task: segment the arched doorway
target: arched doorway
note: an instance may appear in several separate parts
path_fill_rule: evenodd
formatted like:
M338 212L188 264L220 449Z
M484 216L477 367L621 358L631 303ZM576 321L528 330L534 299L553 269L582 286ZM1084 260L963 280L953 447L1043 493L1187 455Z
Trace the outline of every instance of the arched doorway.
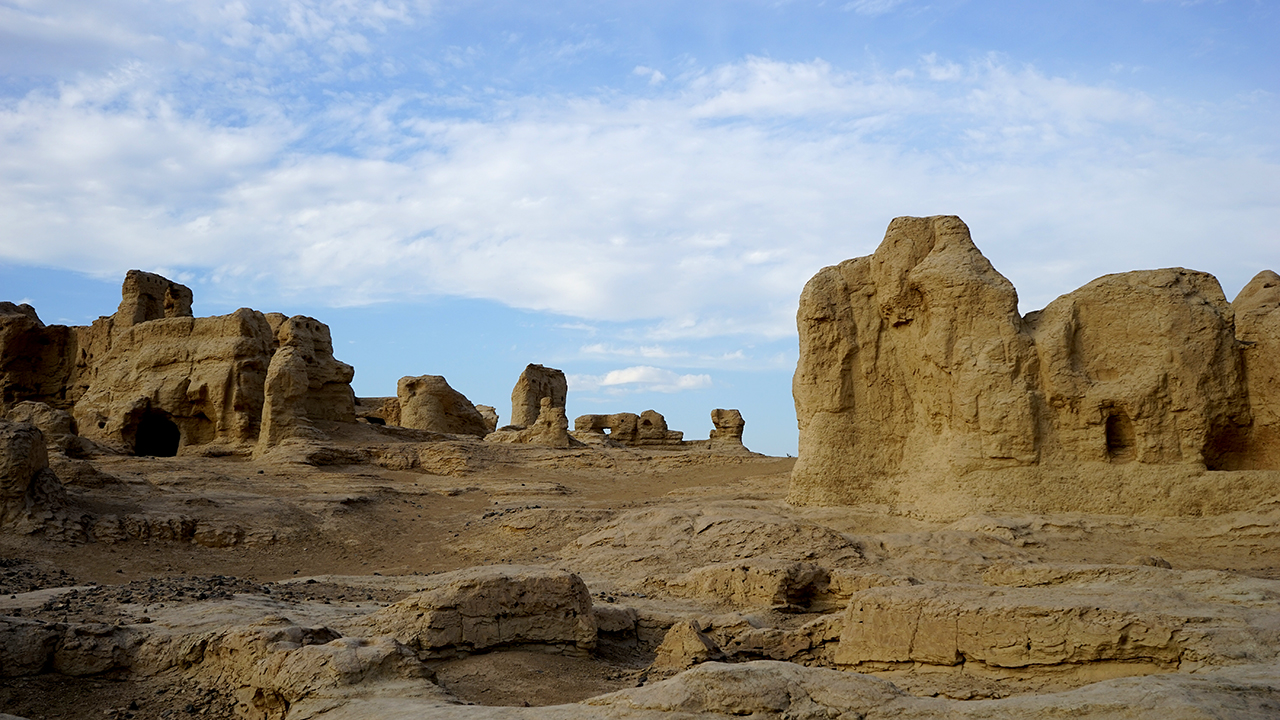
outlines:
M135 455L142 456L165 457L171 457L176 455L181 441L181 433L178 427L165 413L150 411L142 416L137 427L135 443Z
M1111 462L1124 463L1131 461L1136 457L1136 439L1133 424L1127 414L1122 411L1118 411L1106 417L1105 426L1105 437L1107 457Z

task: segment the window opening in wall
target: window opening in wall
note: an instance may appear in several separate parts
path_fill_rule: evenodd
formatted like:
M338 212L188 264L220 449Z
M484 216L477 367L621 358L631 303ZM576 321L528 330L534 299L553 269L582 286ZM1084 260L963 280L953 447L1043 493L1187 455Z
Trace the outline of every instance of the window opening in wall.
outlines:
M164 414L155 412L147 412L141 419L137 428L135 446L135 454L139 456L171 457L176 455L181 439L181 433L177 425Z
M1107 417L1105 425L1105 433L1107 457L1112 462L1130 462L1136 455L1136 439L1132 422L1124 412L1118 412Z

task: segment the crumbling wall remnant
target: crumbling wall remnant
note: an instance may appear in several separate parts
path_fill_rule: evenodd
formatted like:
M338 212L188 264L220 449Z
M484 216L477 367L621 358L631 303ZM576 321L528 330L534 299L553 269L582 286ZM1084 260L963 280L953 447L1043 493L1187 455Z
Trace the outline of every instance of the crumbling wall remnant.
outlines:
M1106 275L1026 316L1018 314L1016 290L974 246L967 226L956 216L894 219L875 253L823 269L810 280L801 295L797 317L801 353L792 385L800 433L800 453L791 478L790 499L800 504L877 503L933 514L956 514L1000 507L1025 510L1154 513L1200 512L1226 503L1244 507L1280 487L1280 415L1276 388L1280 370L1280 276L1264 271L1230 304L1213 276L1179 267ZM1205 476L1211 471L1271 471L1244 494L1213 487L1231 478Z
M118 451L148 455L170 455L189 447L217 444L241 449L264 443L268 446L293 438L318 436L313 420L355 422L352 367L335 359L328 327L313 318L262 313L244 308L223 316L193 318L191 289L157 275L135 270L126 274L118 311L87 326L44 326L31 306L0 303L0 400L6 410L28 400L72 414L81 436Z

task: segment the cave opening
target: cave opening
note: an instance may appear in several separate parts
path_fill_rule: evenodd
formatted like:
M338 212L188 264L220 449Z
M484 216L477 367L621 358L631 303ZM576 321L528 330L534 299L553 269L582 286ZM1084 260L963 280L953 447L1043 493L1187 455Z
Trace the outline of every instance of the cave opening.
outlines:
M1211 427L1206 436L1203 457L1207 470L1213 471L1255 469L1264 469L1256 467L1249 456L1248 426L1225 423L1218 426Z
M1124 463L1133 460L1136 455L1136 441L1134 428L1131 420L1122 410L1107 417L1105 425L1105 435L1106 449L1108 460L1112 462Z
M176 455L181 441L181 433L178 427L166 414L152 411L143 415L139 422L136 433L135 448L135 455L141 456L164 457L172 457Z

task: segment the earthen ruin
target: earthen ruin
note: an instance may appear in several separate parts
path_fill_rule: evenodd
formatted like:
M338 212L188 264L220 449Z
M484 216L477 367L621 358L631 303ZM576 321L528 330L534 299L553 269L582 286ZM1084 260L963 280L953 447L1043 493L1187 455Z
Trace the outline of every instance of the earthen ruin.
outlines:
M625 446L679 446L683 440L683 432L669 430L664 416L650 408L638 415L632 413L600 414L579 416L574 421L574 433L604 436Z
M1187 514L1249 507L1272 497L1280 486L1275 437L1280 388L1274 381L1280 346L1280 285L1274 272L1262 272L1229 304L1213 276L1177 267L1104 276L1024 317L1018 311L1016 290L977 249L959 217L894 219L876 253L823 269L805 286L797 313L801 357L792 383L800 429L800 454L791 482L791 500L804 504L879 503L921 513L953 516L982 509Z
M127 274L118 311L87 326L45 326L31 306L0 303L0 398L5 407L29 400L71 413L82 437L120 451L153 456L173 456L185 447L216 446L229 450L316 436L313 420L354 421L353 368L334 359L328 327L312 318L242 309L225 316L192 318L190 289L159 276L134 270Z
M510 425L520 429L531 426L537 422L542 410L542 399L549 399L552 407L565 408L568 388L567 381L563 371L538 364L529 364L520 375L511 395L512 412Z
M0 428L0 715L4 720L412 718L503 719L864 718L1220 718L1272 720L1280 693L1280 493L1275 485L1278 276L1263 272L1229 305L1209 277L1179 269L1108 276L1027 316L954 217L896 220L881 252L819 273L801 301L802 356L796 380L803 458L772 458L745 451L740 411L714 409L710 439L687 441L657 413L582 416L573 432L552 387L536 391L536 418L496 429L497 418L433 375L403 377L396 397L350 398L350 368L333 360L326 330L313 320L240 311L221 318L190 318L190 293L158 276L131 275L120 312L87 328L44 327L29 306L0 305L0 375L5 398ZM162 433L138 429L148 416L173 423Z

